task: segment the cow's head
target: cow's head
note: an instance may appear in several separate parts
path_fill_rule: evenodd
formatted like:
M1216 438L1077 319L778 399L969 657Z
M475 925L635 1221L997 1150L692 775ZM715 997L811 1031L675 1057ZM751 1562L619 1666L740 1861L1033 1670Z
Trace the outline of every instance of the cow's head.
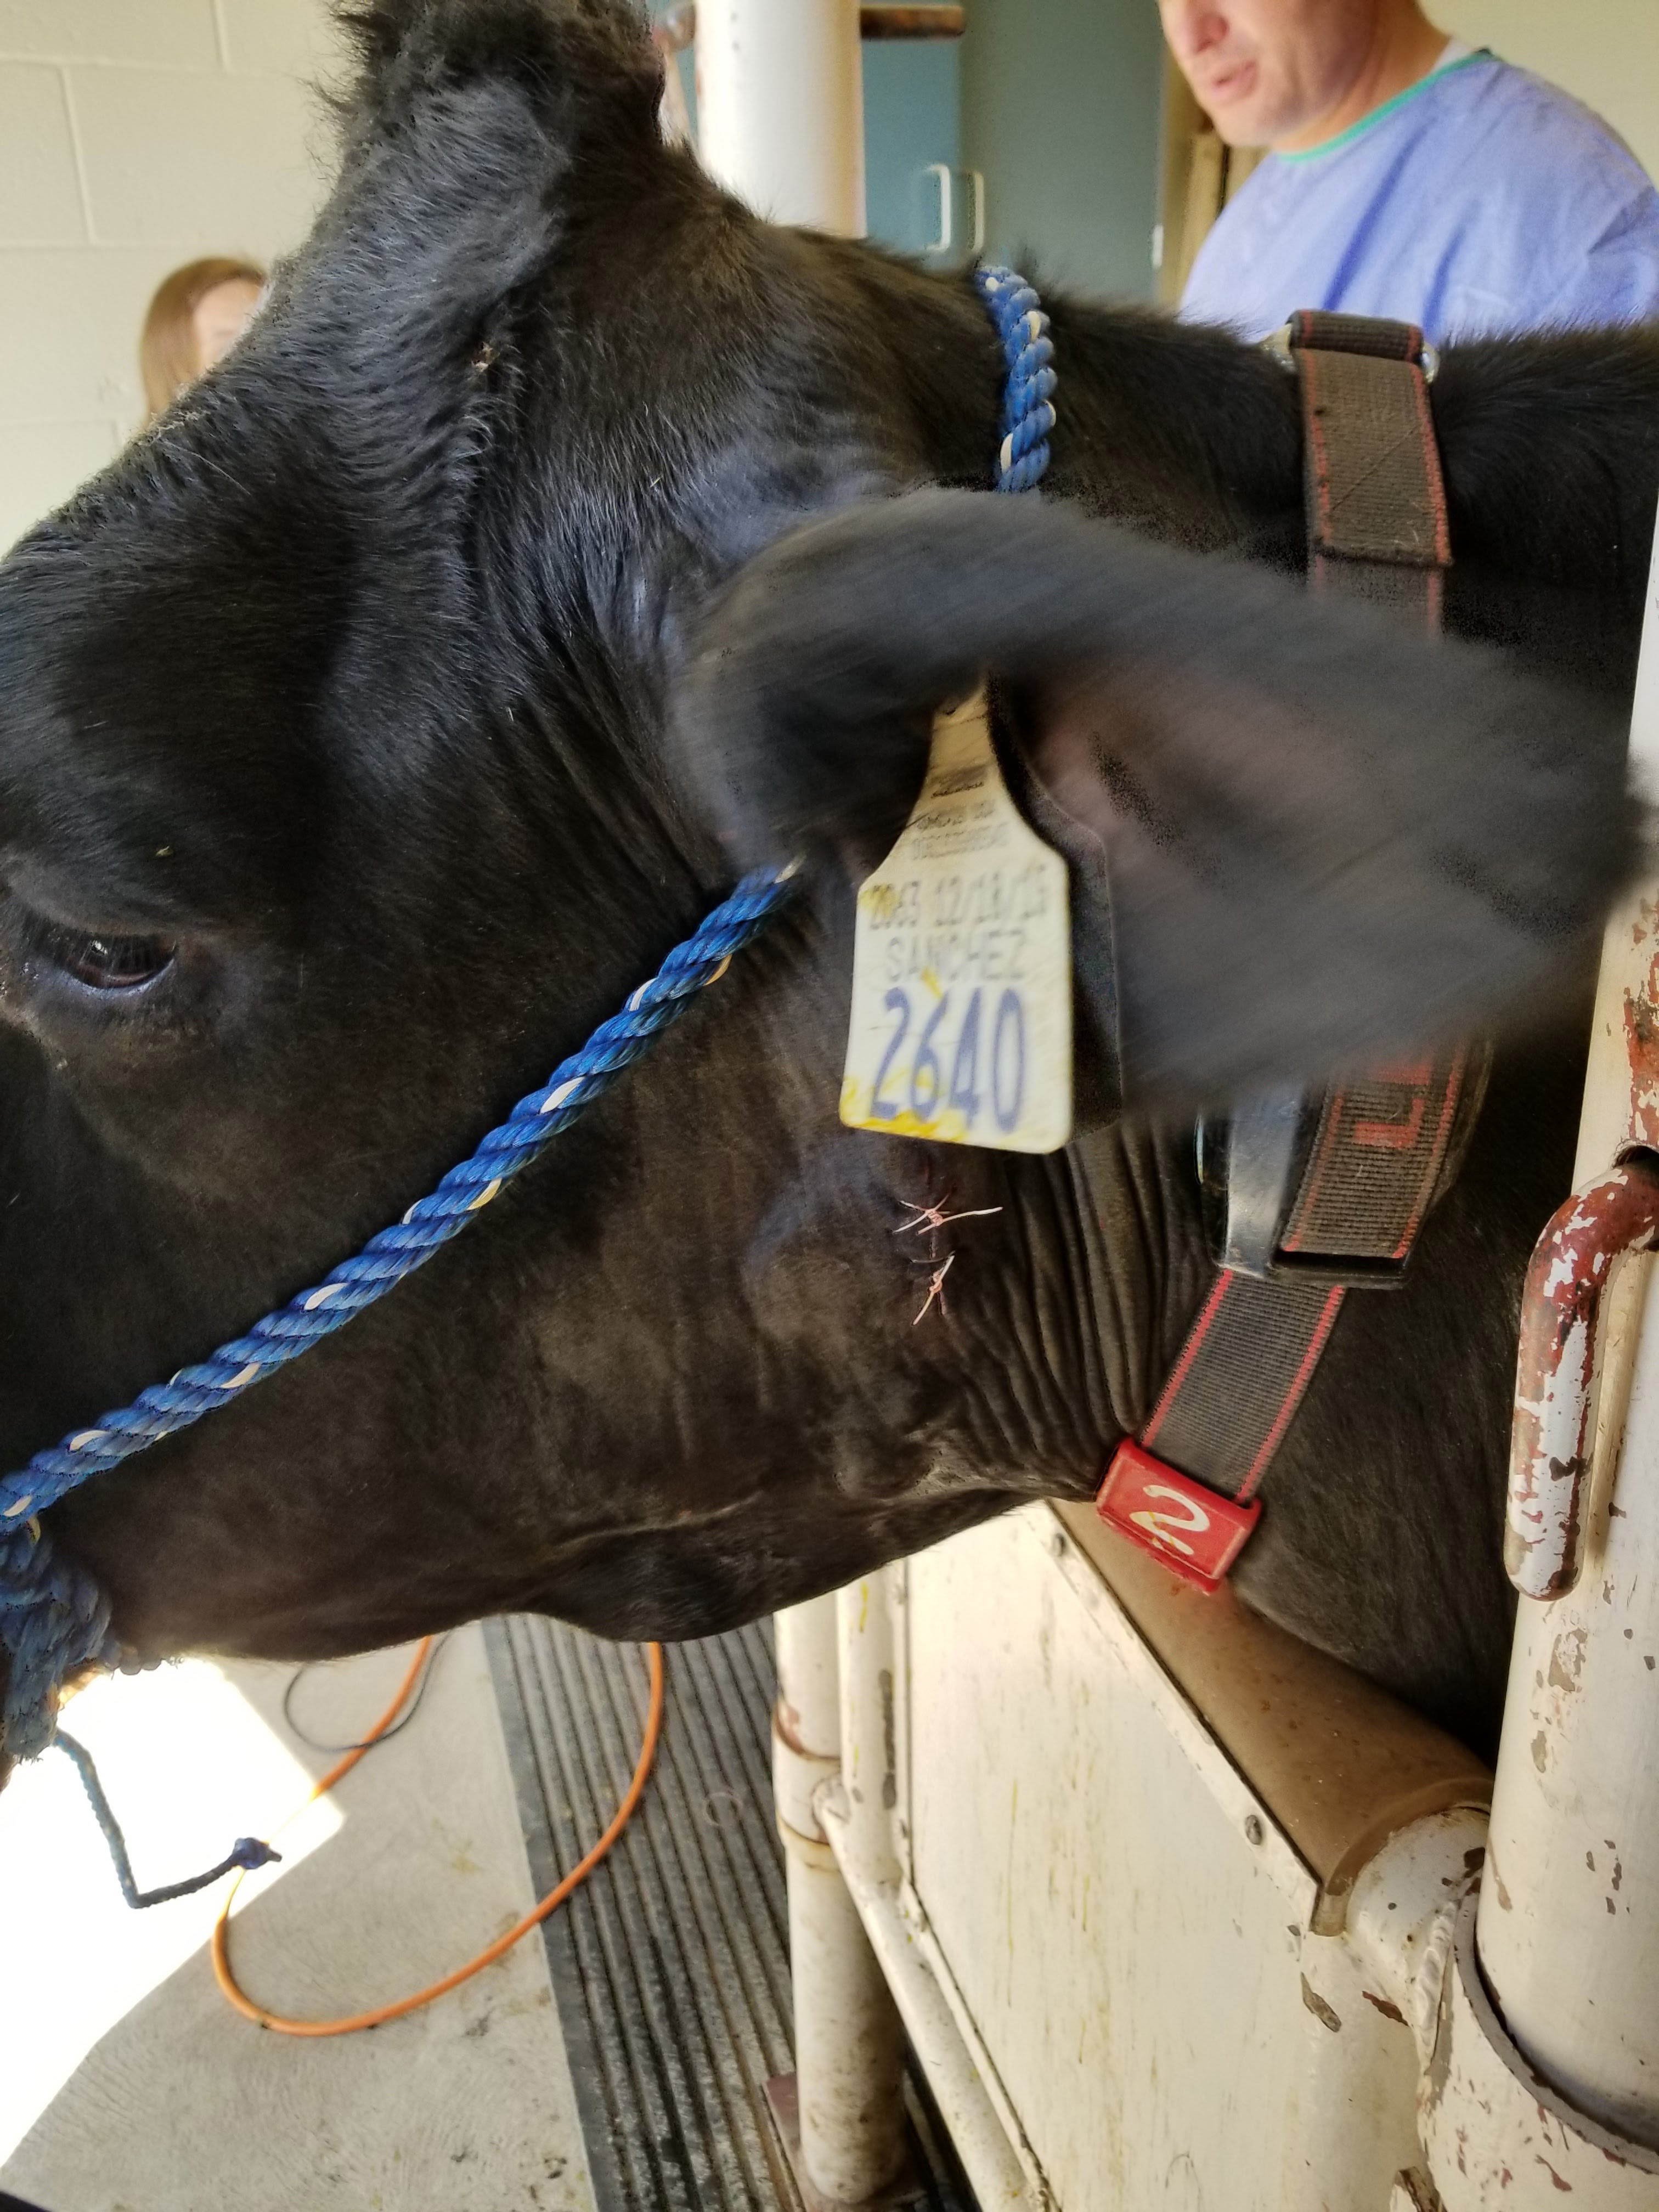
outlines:
M58 1509L59 1538L105 1581L133 1645L319 1654L504 1607L544 1607L617 1633L696 1633L826 1586L1024 1492L1081 1486L1133 1410L1178 1315L1150 1314L1133 1354L1096 1343L1066 1276L1076 1232L1050 1168L849 1135L835 1121L848 975L848 859L888 836L915 787L927 709L984 664L1006 678L1036 769L1112 857L1130 1104L1157 1113L1513 1008L1584 934L1625 860L1614 746L1592 728L1569 770L1553 741L1563 708L1483 660L1307 608L1291 583L1196 562L1047 511L961 495L851 513L720 595L740 564L798 521L869 494L980 475L994 441L998 350L969 292L753 220L658 137L656 69L638 22L594 1L392 0L354 13L362 59L334 198L238 349L0 568L1 1444L10 1465L247 1325L396 1216L640 981L731 879L737 854L800 841L815 861L801 902L656 1056L427 1271L301 1364ZM952 1278L954 1303L923 1328L903 1204L948 1184L986 1223Z

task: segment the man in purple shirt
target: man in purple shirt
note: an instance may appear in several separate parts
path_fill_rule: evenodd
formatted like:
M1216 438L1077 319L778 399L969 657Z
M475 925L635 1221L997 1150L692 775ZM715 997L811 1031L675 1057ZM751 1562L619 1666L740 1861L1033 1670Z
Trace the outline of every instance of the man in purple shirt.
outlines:
M1219 216L1196 258L1181 305L1185 319L1222 324L1259 339L1306 307L1416 322L1431 339L1659 319L1659 193L1623 142L1589 109L1544 81L1437 31L1413 0L1159 0L1165 31L1178 64L1225 142L1272 149Z

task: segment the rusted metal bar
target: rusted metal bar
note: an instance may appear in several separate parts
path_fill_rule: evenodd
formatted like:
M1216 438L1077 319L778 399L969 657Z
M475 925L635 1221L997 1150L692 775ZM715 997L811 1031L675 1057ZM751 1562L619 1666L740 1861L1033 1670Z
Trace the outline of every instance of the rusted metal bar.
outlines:
M1533 1599L1553 1599L1573 1589L1581 1571L1585 1504L1599 1392L1603 1314L1620 1261L1628 1255L1650 1250L1659 1240L1659 1170L1651 1156L1638 1152L1579 1193L1557 1212L1538 1243L1530 1265L1523 1299L1504 1543L1505 1567L1516 1590Z
M933 0L933 4L896 5L890 0L872 0L859 9L860 38L868 40L939 40L962 38L966 26L965 7ZM688 49L696 42L696 0L680 0L659 19L654 35L665 52L676 53Z
M895 4L865 4L860 9L861 37L866 40L939 40L960 38L965 30L966 15L963 6L944 4L900 5Z
M1650 883L1607 929L1574 1181L1582 1195L1540 1250L1527 1316L1512 1517L1545 1544L1530 1580L1555 1595L1520 1607L1478 1916L1479 1972L1461 1983L1472 2007L1443 2069L1430 2160L1449 2212L1519 2203L1522 2171L1545 2175L1522 2138L1480 2145L1493 2102L1462 2063L1480 2037L1579 2114L1623 2139L1615 2154L1554 2169L1580 2212L1659 2204L1659 1310L1650 1281L1659 1261L1615 1256L1653 1243L1645 1224L1659 1161L1659 884ZM1656 549L1632 730L1632 762L1649 783L1659 769L1659 547ZM1480 1987L1490 1992L1492 2021L1478 2019ZM1580 1550L1583 1571L1568 1587Z

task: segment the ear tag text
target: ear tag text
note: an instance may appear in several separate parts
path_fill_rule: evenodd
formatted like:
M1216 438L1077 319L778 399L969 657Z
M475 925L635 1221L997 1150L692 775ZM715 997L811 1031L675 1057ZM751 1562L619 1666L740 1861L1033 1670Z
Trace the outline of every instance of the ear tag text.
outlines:
M935 721L927 778L910 818L886 860L864 883L858 896L850 1029L839 1117L848 1127L938 1141L1042 1154L1066 1144L1073 1128L1072 991L1066 863L1026 824L1009 794L995 758L984 690Z

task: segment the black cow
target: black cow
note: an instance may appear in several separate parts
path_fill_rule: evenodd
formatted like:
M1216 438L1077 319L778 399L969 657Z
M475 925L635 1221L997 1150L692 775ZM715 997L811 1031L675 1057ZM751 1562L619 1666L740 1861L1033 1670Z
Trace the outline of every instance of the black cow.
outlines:
M665 1043L426 1271L299 1364L54 1510L58 1540L113 1594L117 1629L140 1653L334 1654L501 1608L544 1609L621 1637L701 1634L810 1594L1033 1495L1085 1496L1157 1389L1207 1280L1190 1136L1196 1106L1486 1024L1507 1037L1458 1181L1431 1220L1407 1289L1351 1303L1273 1477L1266 1521L1237 1578L1249 1601L1480 1741L1492 1735L1509 1638L1498 1505L1520 1273L1568 1178L1588 955L1633 848L1620 762L1659 465L1659 343L1648 332L1457 349L1433 388L1457 554L1440 646L1304 596L1297 402L1274 361L1148 313L1052 301L1062 408L1046 498L987 497L1003 381L1000 347L969 283L751 217L658 136L656 63L634 17L593 0L387 0L349 13L362 58L334 197L235 354L0 568L1 1444L11 1464L246 1326L394 1218L659 963L755 853L802 852L804 894ZM851 885L915 794L929 710L988 666L1028 766L1109 861L1118 945L1123 1098L1088 1096L1104 1200L1083 1206L1073 1164L847 1133L836 1119L850 969ZM914 1325L930 1269L908 1211L948 1194L959 1224L947 1304ZM1085 1026L1106 984L1086 926L1078 938Z

